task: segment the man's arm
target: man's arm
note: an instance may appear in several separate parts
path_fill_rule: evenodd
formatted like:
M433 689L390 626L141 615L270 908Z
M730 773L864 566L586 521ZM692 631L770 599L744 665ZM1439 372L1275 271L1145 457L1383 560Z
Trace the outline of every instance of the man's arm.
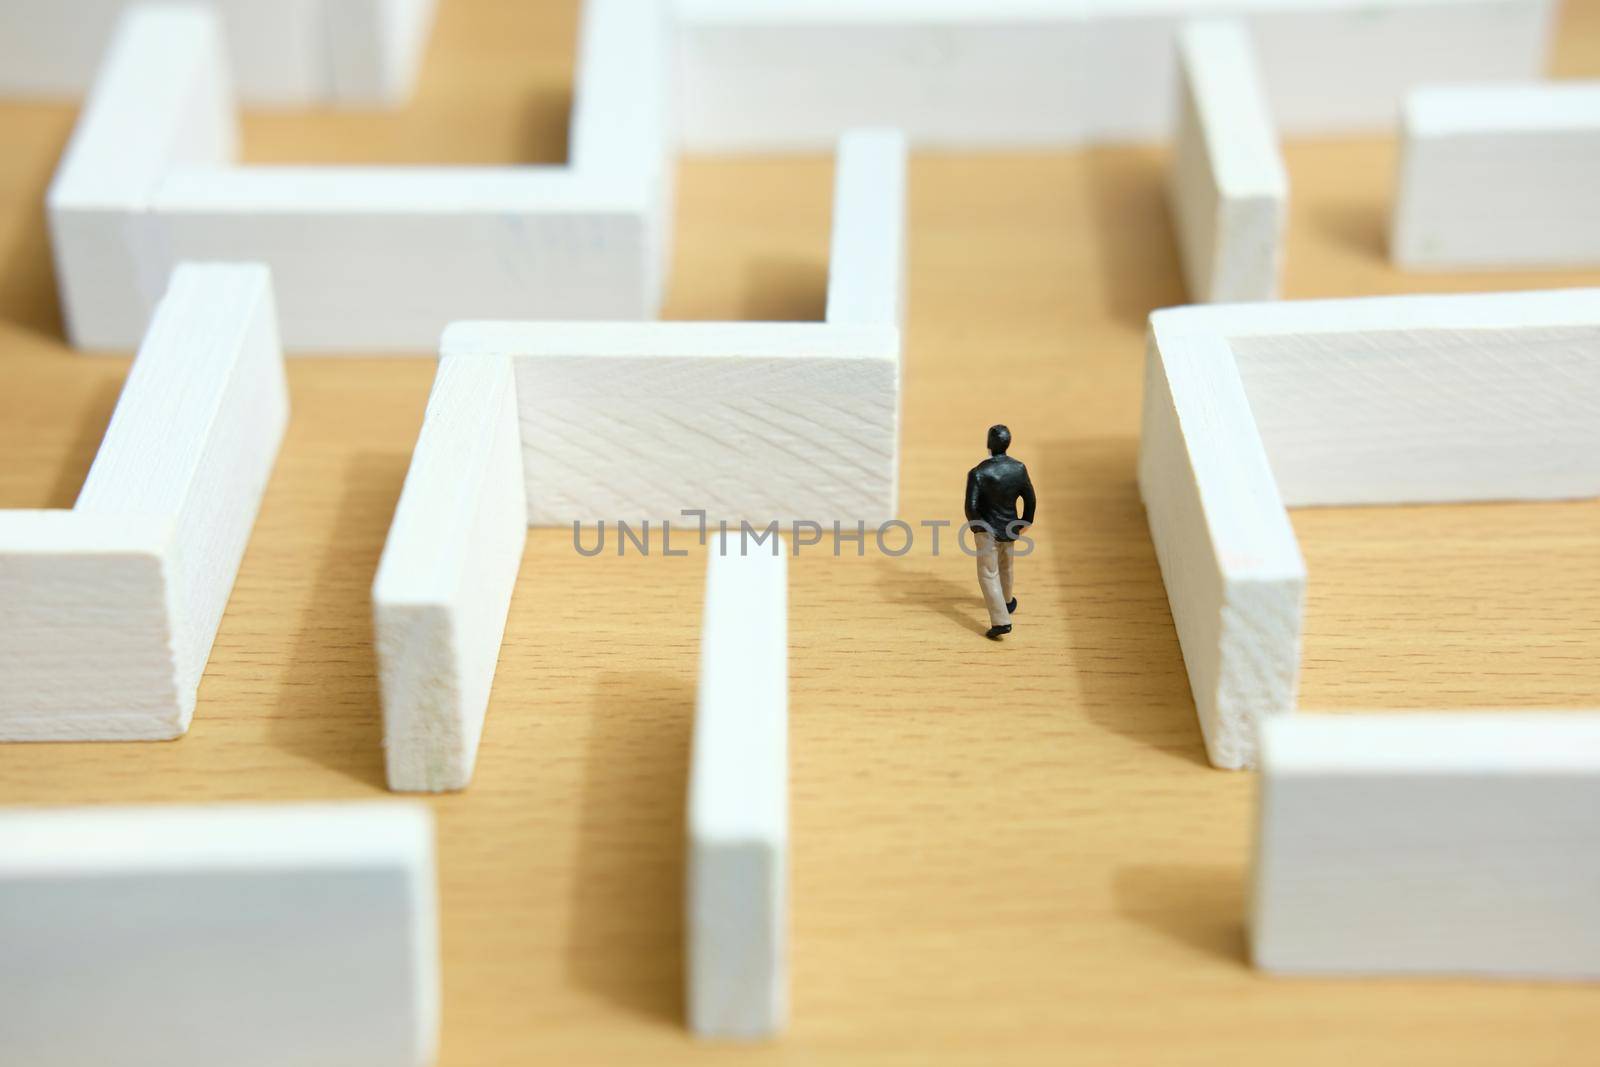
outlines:
M1020 495L1023 499L1024 507L1022 518L1023 523L1031 526L1035 521L1036 499L1035 492L1025 466L1022 471L1023 477Z
M968 522L978 522L978 512L980 501L976 475L978 470L974 468L968 474L965 498L965 515Z

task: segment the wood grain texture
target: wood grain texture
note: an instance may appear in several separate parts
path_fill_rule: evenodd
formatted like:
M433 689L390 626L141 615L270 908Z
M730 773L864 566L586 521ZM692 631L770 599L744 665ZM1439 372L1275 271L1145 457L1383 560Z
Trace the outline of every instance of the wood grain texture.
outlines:
M1185 319L1196 326L1210 318L1230 339L1230 346L1287 507L1404 503L1576 499L1600 495L1600 290L1596 289L1566 289L1546 292L1465 294L1406 299L1282 302L1240 309L1236 319L1224 308Z
M988 644L970 558L918 549L901 560L805 553L791 566L792 1025L778 1047L737 1051L739 1063L1252 1063L1581 1064L1600 1038L1600 989L1407 981L1270 981L1247 968L1243 935L1253 779L1209 769L1135 483L1145 313L1185 298L1165 195L1165 152L1105 149L1058 154L913 158L901 515L952 519L989 423L1007 420L1041 497L1036 553L1018 561L1018 628L1002 646ZM440 820L445 1067L715 1060L683 1028L683 814L704 557L574 559L568 531L532 532L472 790L431 802ZM434 373L429 362L302 359L289 365L294 418L204 680L195 729L174 745L0 747L0 802L18 803L366 797L381 791L384 765L368 594ZM1300 512L1292 518L1311 575L1300 699L1305 708L1591 706L1600 687L1600 505L1538 504ZM253 162L561 162L577 12L570 4L445 0L415 106L395 115L246 116L243 154ZM0 106L0 507L70 506L106 425L127 361L82 359L64 347L39 203L73 120L70 108ZM698 319L821 319L825 300L831 159L684 163L670 315ZM1376 140L1285 145L1293 189L1283 294L1291 298L1600 284L1597 272L1404 277L1386 262L1395 143ZM1558 50L1563 75L1600 75L1600 3L1569 0Z
M458 323L447 329L441 347L446 359L510 358L515 371L529 525L569 528L572 523L597 524L672 524L698 533L697 520L683 515L699 509L705 522L789 526L797 520L825 524L882 523L895 515L901 334L892 326L803 323Z

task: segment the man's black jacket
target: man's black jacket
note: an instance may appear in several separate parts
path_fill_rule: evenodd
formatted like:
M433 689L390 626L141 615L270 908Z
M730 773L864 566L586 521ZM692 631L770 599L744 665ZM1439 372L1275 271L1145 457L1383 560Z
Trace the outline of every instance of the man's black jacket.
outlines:
M1020 528L1014 524L1030 525L1034 522L1036 499L1025 465L1006 455L993 455L968 472L965 513L969 523L984 522L997 541L1014 541ZM1016 500L1021 497L1025 508L1020 518L1016 510Z

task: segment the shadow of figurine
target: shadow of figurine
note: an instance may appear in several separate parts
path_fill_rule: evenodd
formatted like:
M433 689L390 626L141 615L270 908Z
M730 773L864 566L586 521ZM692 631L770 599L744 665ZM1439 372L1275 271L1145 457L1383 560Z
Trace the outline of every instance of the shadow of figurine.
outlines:
M893 604L919 607L936 613L967 630L981 636L987 627L974 602L969 578L962 580L924 570L913 570L897 561L891 561L878 568L888 600ZM962 574L969 574L970 559L960 554Z

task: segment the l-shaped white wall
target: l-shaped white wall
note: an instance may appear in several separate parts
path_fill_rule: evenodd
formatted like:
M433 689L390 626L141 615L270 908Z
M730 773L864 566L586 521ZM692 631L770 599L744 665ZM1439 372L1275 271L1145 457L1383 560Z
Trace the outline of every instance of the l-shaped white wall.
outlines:
M133 7L123 20L49 193L52 240L70 338L82 349L116 349L134 346L176 262L199 259L240 259L266 263L274 272L285 347L300 351L434 350L444 325L461 318L650 319L658 314L669 259L672 176L667 78L668 26L656 7L623 0L593 0L586 6L568 166L488 167L235 166L238 137L220 19L205 7Z
M269 273L259 265L184 265L173 274L73 510L0 510L0 741L155 740L179 737L189 728L201 679L275 462L288 418L288 394Z
M1600 495L1600 290L1396 297L1179 308L1150 317L1139 482L1210 759L1221 768L1254 766L1258 722L1294 710L1306 572L1285 507L1582 498Z
M1025 0L870 1L589 0L585 10L569 167L239 167L222 20L210 9L132 8L111 48L49 199L57 269L72 341L85 349L134 346L172 266L181 259L249 259L270 264L278 287L285 345L292 351L432 351L444 324L460 319L633 320L656 316L670 256L673 162L679 146L693 152L825 150L848 128L879 125L902 129L916 147L994 148L1158 139L1173 131L1177 30L1188 20L1234 15L1248 32L1261 67L1265 105L1288 136L1389 127L1407 90L1433 81L1529 79L1542 73L1554 9L1552 0L1279 0L1078 0L1065 4Z

